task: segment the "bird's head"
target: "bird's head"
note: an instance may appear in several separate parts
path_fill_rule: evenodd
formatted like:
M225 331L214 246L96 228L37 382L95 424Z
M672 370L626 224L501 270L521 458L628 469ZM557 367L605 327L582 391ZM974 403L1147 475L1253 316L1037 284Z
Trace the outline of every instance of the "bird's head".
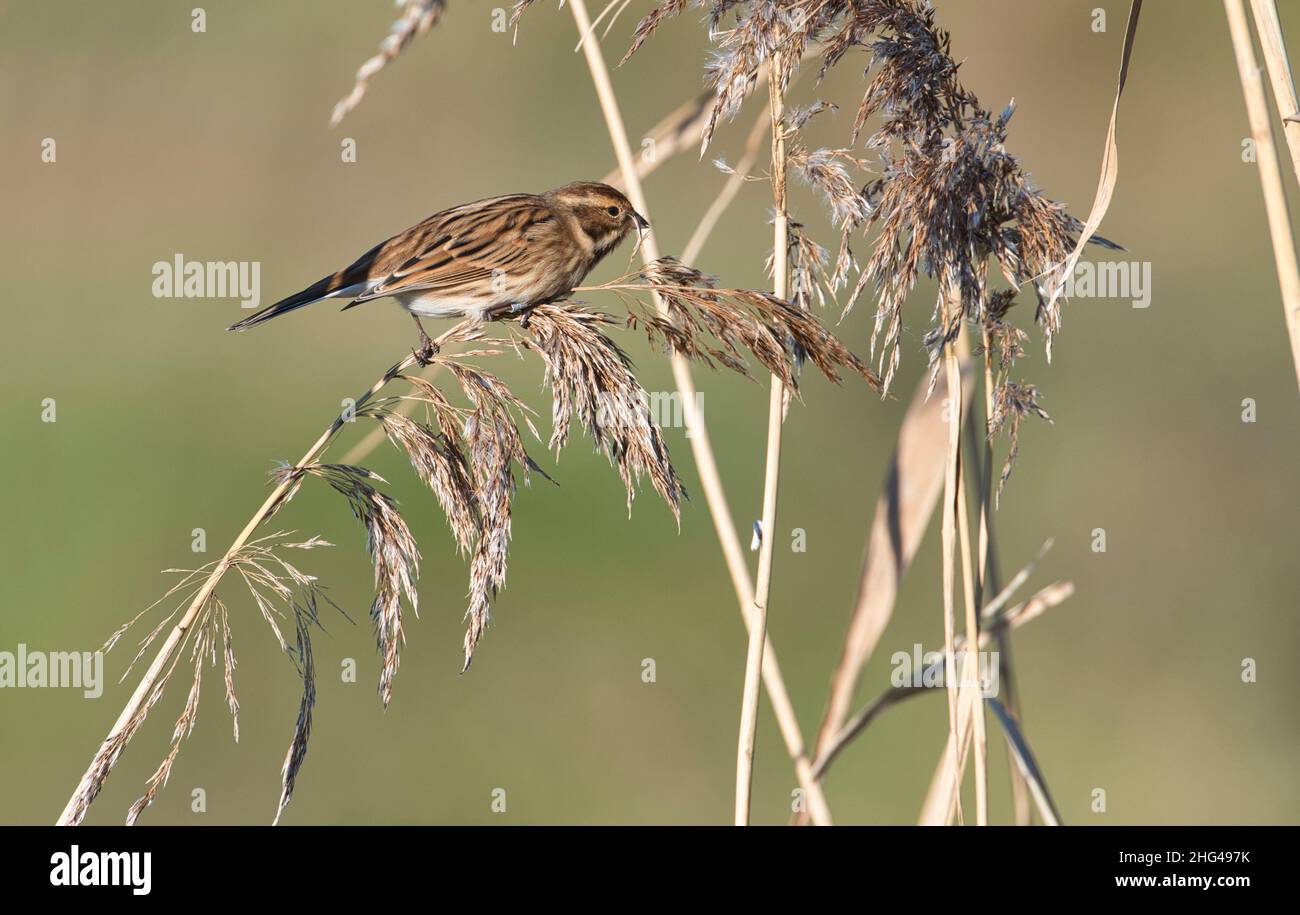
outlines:
M595 257L602 257L623 241L630 231L636 230L639 239L642 232L649 228L649 223L637 212L624 194L609 185L596 182L579 182L564 186L544 194L554 206L572 216L578 229L591 241Z

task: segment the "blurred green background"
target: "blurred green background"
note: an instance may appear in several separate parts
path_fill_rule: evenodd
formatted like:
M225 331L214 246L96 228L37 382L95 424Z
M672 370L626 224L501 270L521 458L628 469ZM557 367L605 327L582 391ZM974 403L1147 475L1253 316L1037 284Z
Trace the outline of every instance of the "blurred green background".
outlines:
M470 199L603 176L614 163L568 10L539 2L524 19L517 44L492 28L492 5L452 1L445 20L375 78L364 103L333 131L327 117L395 16L391 2L208 2L206 33L191 32L191 2L0 3L0 251L5 252L4 524L0 542L0 649L89 650L171 584L159 571L216 559L261 501L272 459L298 457L339 407L414 343L410 320L388 301L341 313L326 303L240 336L222 330L244 314L234 299L154 299L151 264L173 258L260 261L263 303L294 291L432 211ZM1102 231L1154 266L1151 308L1101 298L1071 302L1050 366L1037 333L1019 372L1040 386L1056 425L1026 423L1019 463L996 519L1005 571L1020 568L1049 536L1057 542L1028 587L1067 577L1078 594L1015 637L1027 732L1067 823L1284 823L1300 821L1296 583L1296 472L1300 417L1255 167L1241 161L1247 122L1220 3L1148 3L1120 118L1120 184ZM315 644L321 683L310 750L286 823L729 823L745 639L683 431L665 431L691 492L680 531L652 492L643 492L629 521L617 477L583 439L555 458L533 449L561 487L537 481L517 498L509 580L471 672L458 677L466 574L432 498L388 444L367 462L387 478L423 548L422 618L411 621L391 709L378 706L364 536L336 494L311 481L274 523L339 544L300 558L358 622L331 617ZM851 381L838 389L811 375L787 425L770 630L806 737L814 735L858 580L865 535L900 418L923 365L931 286L915 294L895 396L882 402ZM966 84L992 110L1017 99L1009 144L1049 194L1085 216L1095 189L1127 3L939 2ZM242 736L233 743L217 670L207 675L198 727L144 823L268 823L298 703L298 679L244 593L230 580L218 592L232 606ZM57 689L0 691L0 823L53 822L135 682L117 685L132 642L108 655L103 698ZM913 823L946 734L943 700L929 697L888 714L840 760L826 787L838 823ZM739 378L701 371L698 381L733 511L743 528L759 513L767 392ZM699 89L706 45L694 11L670 23L613 77L634 138ZM740 159L750 106L701 161L686 153L647 180L654 229L665 252L679 251L722 179L708 159ZM891 652L942 642L937 529L932 528L858 694L863 702L887 684ZM753 183L727 214L698 262L733 285L765 286L768 189ZM181 671L93 805L88 823L118 823L165 751L187 684ZM765 700L754 785L755 821L784 823L795 782ZM811 130L815 142L843 143L863 86L860 54L816 88L810 67L792 98L837 100L843 109ZM547 418L537 360L510 356L492 367ZM624 334L646 389L671 389L666 361ZM835 242L815 199L799 187L791 206L826 245ZM873 306L865 299L836 332L865 353ZM992 752L995 820L1008 820L1004 753ZM604 45L616 61L645 3L633 3ZM609 279L627 263L621 249L592 278ZM359 682L340 683L341 659L357 658ZM1258 683L1241 682L1242 658L1258 660ZM193 528L207 530L208 554L190 552ZM807 531L807 552L786 549L794 527ZM357 163L341 163L342 138L356 139ZM56 398L57 423L41 423L41 401ZM490 811L492 789L507 789L507 812ZM45 137L57 140L57 164L40 161ZM367 430L356 427L330 453L335 459ZM1258 422L1242 423L1242 399L1257 401ZM207 813L190 811L194 788L207 792ZM1104 555L1089 549L1096 527L1108 532ZM656 660L657 682L641 682L643 658ZM1094 788L1107 791L1105 814L1090 809ZM1105 33L1091 30L1095 7L1109 14Z

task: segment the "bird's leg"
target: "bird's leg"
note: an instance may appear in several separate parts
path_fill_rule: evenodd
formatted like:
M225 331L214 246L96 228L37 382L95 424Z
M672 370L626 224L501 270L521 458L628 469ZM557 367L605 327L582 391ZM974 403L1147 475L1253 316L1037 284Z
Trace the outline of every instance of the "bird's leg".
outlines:
M421 345L419 349L413 352L418 362L423 366L429 365L433 356L440 352L440 347L425 331L418 315L411 314L418 328Z
M507 307L510 316L515 316L520 315L519 320L520 327L526 329L528 328L533 309L542 302L517 302Z

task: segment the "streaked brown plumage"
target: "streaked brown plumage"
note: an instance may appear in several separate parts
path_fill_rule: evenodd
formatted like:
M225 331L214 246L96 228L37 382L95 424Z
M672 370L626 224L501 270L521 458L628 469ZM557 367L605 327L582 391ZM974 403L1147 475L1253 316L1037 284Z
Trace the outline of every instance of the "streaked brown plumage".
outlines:
M649 226L620 191L598 182L576 182L539 195L516 194L480 200L440 212L372 248L347 267L229 327L239 331L325 298L352 297L345 309L381 297L393 297L416 319L425 356L433 349L419 317L474 317L484 321L504 311L518 311L565 296L632 231Z

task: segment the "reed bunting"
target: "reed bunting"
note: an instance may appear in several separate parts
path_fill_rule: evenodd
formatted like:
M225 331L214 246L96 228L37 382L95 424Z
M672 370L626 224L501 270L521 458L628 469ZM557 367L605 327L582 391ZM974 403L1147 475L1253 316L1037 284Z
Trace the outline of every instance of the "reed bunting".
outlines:
M519 312L566 295L635 228L639 236L649 225L620 191L598 182L576 182L539 195L515 194L484 199L442 211L370 249L352 264L232 325L228 330L242 330L325 298L352 297L343 310L373 299L392 297L412 315L419 329L421 346L416 355L424 362L437 351L419 318L469 317L484 321L506 312Z

